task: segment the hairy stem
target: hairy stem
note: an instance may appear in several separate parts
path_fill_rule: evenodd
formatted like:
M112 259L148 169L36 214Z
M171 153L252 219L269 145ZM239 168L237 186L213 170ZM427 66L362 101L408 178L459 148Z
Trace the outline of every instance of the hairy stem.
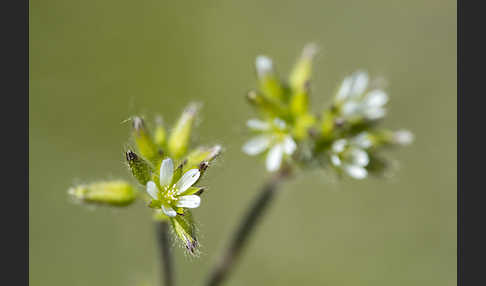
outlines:
M169 221L165 221L156 223L156 231L158 246L159 244L160 254L159 258L161 262L161 267L163 268L161 272L163 274L160 280L162 286L175 286L174 279L174 267L171 250L170 244Z
M233 235L230 244L213 269L205 284L207 286L217 286L223 283L234 267L252 232L261 218L265 213L273 199L278 189L278 183L290 176L290 169L286 168L283 168L267 181L263 186L256 199L251 203L244 216Z

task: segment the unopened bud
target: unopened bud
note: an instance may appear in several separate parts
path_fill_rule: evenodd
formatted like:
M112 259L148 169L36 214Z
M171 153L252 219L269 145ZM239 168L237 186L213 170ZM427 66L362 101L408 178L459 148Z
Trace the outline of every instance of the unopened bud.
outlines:
M130 170L139 183L145 186L150 179L152 171L152 168L150 164L142 158L136 155L137 154L130 150L129 149L126 153L126 159L128 163Z
M196 228L194 224L191 212L189 210L185 210L184 216L177 216L170 219L173 229L177 237L189 254L194 255L198 255L198 250L199 244L196 237Z
M187 157L187 163L184 169L184 171L186 171L193 168L198 166L201 162L206 161L210 162L216 158L221 152L222 149L220 145L216 145L210 148L201 147L196 149L190 153Z
M278 117L286 113L280 102L272 98L268 98L257 92L253 90L248 92L246 97L249 103L256 107L260 112L266 115L270 115L272 117Z
M255 64L258 77L260 84L260 88L264 95L268 97L279 101L283 99L283 89L281 84L274 71L273 64L272 60L265 56L259 55L261 56L257 56Z
M70 188L68 192L72 197L79 201L87 203L94 203L111 205L116 206L125 206L130 204L136 200L136 192L131 185L123 181L110 181L108 182L101 182L78 186Z
M147 159L153 162L157 160L159 154L158 149L154 143L146 127L142 118L138 117L133 117L133 133L137 147L141 155Z
M187 151L188 147L193 124L199 107L197 104L191 104L184 110L182 114L171 133L168 142L168 148L170 156L176 158L181 158Z
M161 149L164 149L166 141L166 131L163 125L163 122L161 117L159 116L157 117L156 118L156 126L154 134L154 141L157 146Z
M296 64L291 74L289 79L290 85L294 91L298 92L305 88L305 84L310 80L312 68L312 62L314 57L317 52L317 48L316 44L312 43L305 46L303 50L302 54L300 58Z

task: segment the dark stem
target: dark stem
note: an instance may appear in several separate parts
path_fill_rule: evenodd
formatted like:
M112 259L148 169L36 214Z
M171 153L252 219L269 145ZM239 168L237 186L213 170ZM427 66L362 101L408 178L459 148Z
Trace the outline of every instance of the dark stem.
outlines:
M229 245L224 254L217 263L210 274L205 284L207 286L217 286L223 283L234 267L252 232L272 201L276 193L279 182L286 178L290 175L290 169L286 168L283 168L278 172L265 183L254 201L250 205L246 212L246 213L235 232L231 240Z
M163 275L160 279L162 286L175 286L174 279L174 273L172 256L170 244L169 221L165 221L156 223L156 231L158 246L159 244L161 267L163 268L161 272Z

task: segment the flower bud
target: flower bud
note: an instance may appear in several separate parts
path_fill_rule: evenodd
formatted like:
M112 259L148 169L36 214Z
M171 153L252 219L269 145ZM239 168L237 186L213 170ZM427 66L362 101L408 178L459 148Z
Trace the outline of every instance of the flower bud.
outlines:
M131 185L123 181L110 181L108 182L100 182L87 185L82 185L70 188L68 192L72 197L79 201L87 203L94 203L105 204L115 206L125 206L130 204L136 200L136 192Z
M268 97L279 101L283 99L283 89L281 84L274 71L273 67L273 63L271 59L265 56L260 55L256 59L255 66L256 64L256 69L258 77L260 84L260 88L264 95Z
M316 120L314 116L310 114L306 113L301 115L296 118L294 131L293 132L294 137L298 140L301 140L306 138L309 134L309 130L314 124Z
M306 82L303 87L297 90L295 90L291 98L290 99L290 109L293 115L297 117L301 115L306 114L308 111L309 99L309 82Z
M290 76L289 81L291 87L294 91L299 92L305 88L306 83L310 80L312 68L312 61L317 51L317 46L312 43L306 45L303 50L302 54L299 60L296 64Z
M201 162L206 161L210 162L216 158L221 152L221 148L222 149L220 145L215 145L214 147L208 148L201 147L196 149L190 153L187 157L187 163L184 167L184 171L186 171L193 168L198 167Z
M150 164L142 158L136 155L137 154L130 150L129 149L126 153L126 159L128 163L130 170L139 183L145 186L150 179L151 179L152 168Z
M321 128L322 136L325 140L331 138L335 125L335 117L334 112L330 111L325 111L322 115L322 123Z
M161 117L157 117L156 120L156 126L154 134L154 141L157 146L161 149L165 149L164 148L166 141L166 131L163 125L163 122Z
M168 142L168 149L171 156L177 159L182 157L187 151L188 146L194 120L199 106L195 104L191 104L184 110L182 114L171 133Z
M196 237L196 228L190 211L187 209L183 216L178 215L170 219L171 224L175 233L177 237L182 243L183 245L191 255L198 255L198 248L199 244Z
M256 107L259 111L265 115L269 115L272 117L279 117L286 113L281 103L277 101L270 98L265 97L261 94L253 90L248 93L246 97L250 104Z
M156 161L159 155L158 150L151 137L146 127L142 118L138 117L133 117L133 133L137 147L141 155L147 159L152 162Z

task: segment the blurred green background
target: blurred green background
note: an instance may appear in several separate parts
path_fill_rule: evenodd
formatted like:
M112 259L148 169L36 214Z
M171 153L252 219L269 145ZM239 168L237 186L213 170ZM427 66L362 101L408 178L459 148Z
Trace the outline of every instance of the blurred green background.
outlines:
M386 125L392 128L408 128L416 134L416 142L411 146L390 154L400 166L389 179L347 180L338 181L319 171L303 175L288 183L253 237L249 249L226 285L456 285L456 1L423 0L321 1L115 1L32 0L30 4L30 168L30 239L30 285L106 285L129 286L158 280L157 249L148 210L140 203L125 209L87 208L70 203L66 191L71 185L100 179L130 178L124 163L123 148L128 142L129 125L121 122L134 113L151 117L159 112L167 122L174 122L186 104L194 100L204 103L196 139L200 143L219 143L225 146L225 153L207 175L204 182L211 190L204 195L202 207L195 211L200 227L203 254L197 259L185 258L182 249L175 249L178 285L198 285L224 246L238 219L266 176L263 162L241 153L241 146L248 137L244 127L245 120L254 114L244 99L245 92L256 85L253 65L255 56L262 53L271 56L282 76L286 75L306 42L314 41L322 48L315 65L312 100L314 109L318 110L329 104L331 93L345 76L359 68L365 68L374 76L386 78L391 99Z

